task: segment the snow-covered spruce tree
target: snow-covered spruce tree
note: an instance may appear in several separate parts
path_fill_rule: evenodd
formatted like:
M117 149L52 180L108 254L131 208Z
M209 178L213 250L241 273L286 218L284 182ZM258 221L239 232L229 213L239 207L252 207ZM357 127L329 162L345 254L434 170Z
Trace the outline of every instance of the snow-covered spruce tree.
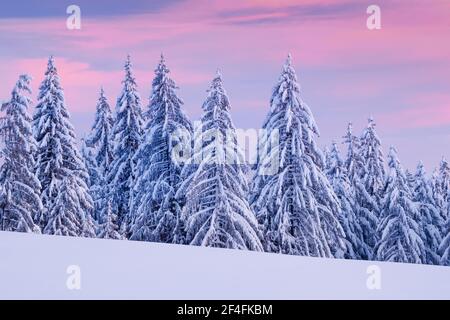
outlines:
M450 208L450 167L446 159L442 158L439 168L438 183L438 189L440 193L443 200L441 211L441 215L445 221L450 218L449 212Z
M439 248L439 254L441 255L440 264L443 265L450 266L450 184L450 169L447 161L443 158L440 164L439 171L436 176L434 187L434 195L440 202L440 210L443 222L441 227L442 235L443 240L442 241Z
M95 162L101 177L105 177L109 171L113 158L112 132L113 124L114 123L112 113L103 89L103 86L100 91L100 96L96 108L96 112L94 124L89 135L86 139L86 145L93 149Z
M0 121L0 134L3 142L2 155L2 164L0 168L0 185L2 186L0 200L0 230L7 231L32 232L40 233L40 227L33 222L33 216L38 216L43 209L40 197L40 184L34 172L34 154L36 150L36 143L32 135L31 122L31 118L27 110L32 101L26 94L31 94L30 84L31 78L27 75L21 75L12 92L11 100L1 105L1 110L5 115Z
M386 178L385 195L382 204L382 218L378 230L380 234L380 240L376 247L377 259L384 261L414 263L420 263L425 260L425 246L420 234L420 227L415 218L419 216L419 209L417 204L413 201L406 177L398 158L396 149L391 146L388 157L388 162L389 172Z
M112 210L110 195L108 189L108 185L104 185L102 191L102 195L103 205L100 209L100 213L103 221L99 225L99 231L97 237L107 239L115 239L119 240L124 238L120 232L119 227L117 223L117 216Z
M44 79L41 85L35 114L33 120L33 132L37 142L36 165L36 173L41 185L41 197L44 209L41 215L35 216L35 220L41 227L45 233L52 233L65 228L74 229L77 235L90 235L89 230L82 230L73 226L71 220L61 219L61 223L69 225L54 226L57 210L54 206L60 206L61 210L64 206L63 200L70 200L71 195L63 195L61 191L63 187L69 192L75 192L80 200L78 207L73 209L78 211L76 217L81 218L91 219L92 201L88 191L87 182L89 178L85 165L76 145L76 137L69 119L69 114L65 104L63 92L53 57L50 57ZM77 225L91 226L92 221L77 221Z
M98 183L99 176L97 166L94 159L93 150L87 146L86 141L83 137L81 140L81 153L86 169L87 170L89 179L88 180L88 185L90 189L91 187L92 186L96 186Z
M358 140L358 147L352 152L356 152L353 157L352 172L351 180L355 193L355 212L363 232L363 241L371 251L362 254L361 258L369 260L374 259L374 254L373 250L378 240L377 229L381 212L381 203L385 174L384 160L380 140L377 135L375 129L375 123L372 118L369 118L367 126Z
M324 165L327 171L333 165L332 163L333 159L332 161L331 149L327 146L325 146L323 150L324 160L325 158ZM333 142L334 144L334 141ZM333 148L333 145L332 146Z
M439 179L439 172L437 168L435 168L430 178L430 185L432 192L433 197L437 207L442 217L444 216L442 212L443 212L445 205L445 200L440 186Z
M414 190L415 184L415 174L410 171L408 170L410 169L406 169L405 171L405 175L407 179L408 185L411 191Z
M384 186L385 172L384 159L380 140L377 135L375 129L375 123L373 118L369 118L368 125L363 132L360 141L359 153L363 163L363 169L361 175L361 181L365 187L366 191L373 197L377 204L380 204L383 197L382 191ZM378 215L380 213L375 211Z
M137 90L137 85L132 70L132 66L129 55L125 64L125 78L123 81L123 88L121 93L117 100L113 130L113 141L114 149L113 156L114 158L111 164L108 179L111 187L112 203L112 209L118 216L118 223L122 233L128 235L130 226L127 225L130 214L130 201L132 189L135 182L135 177L133 173L133 168L135 165L133 158L138 148L141 141L143 120L142 119L141 100Z
M74 236L95 237L95 226L89 210L92 208L92 200L87 192L80 192L79 178L76 172L67 172L58 184L57 193L49 213L49 219L47 224L43 231L47 234L61 235L66 236Z
M444 231L444 236L442 240L438 249L438 253L440 254L440 263L441 265L450 266L450 221L447 221L443 227Z
M132 208L132 213L135 218L132 228L132 234L131 239L136 240L161 242L170 243L174 241L174 233L179 220L184 199L175 199L176 190L180 182L182 162L171 153L179 149L190 149L192 137L192 125L182 109L183 102L176 94L177 85L169 76L169 70L162 55L161 59L155 71L155 77L152 84L152 91L143 140L134 158L136 165L134 169L136 180Z
M347 175L351 182L358 178L363 166L363 163L359 153L359 140L357 136L353 135L353 127L352 123L348 123L347 130L346 134L343 137L344 141L342 142L347 145L347 153L345 161L345 166Z
M433 196L431 185L426 176L426 172L421 161L417 167L413 180L413 201L415 201L419 207L419 216L415 218L419 223L422 239L425 245L426 255L422 263L431 264L439 264L440 260L438 249L442 241L441 230L443 223L438 207Z
M191 173L181 185L177 193L177 198L186 198L186 203L182 212L182 220L185 224L185 235L187 244L204 246L262 251L263 247L260 240L260 234L257 221L246 199L248 188L244 172L245 168L241 153L238 147L235 129L230 116L230 103L223 85L222 78L219 72L212 82L206 100L203 105L203 115L201 119L201 127L196 133L195 142L199 147L195 151L190 161L184 166L182 174ZM192 171L190 166L195 166L196 170Z
M112 131L113 123L113 119L110 107L107 101L103 88L101 88L100 95L96 108L96 112L94 124L88 137L86 138L85 143L89 155L85 161L90 163L89 167L91 168L90 173L90 191L94 201L95 210L94 216L96 220L102 223L104 222L101 216L100 212L106 209L103 207L106 206L104 189L105 190L110 188L107 188L108 180L108 176L113 158Z
M355 200L354 191L347 175L345 164L341 157L336 143L334 141L329 155L329 163L326 172L332 186L340 202L341 211L338 218L344 230L346 237L346 243L347 249L345 254L345 258L350 259L360 259L369 255L370 249L363 240L363 232L354 210L355 208Z
M272 96L270 111L262 127L266 133L260 141L258 161L250 198L251 204L263 229L268 251L289 254L326 257L343 257L345 248L344 240L345 236L343 229L338 220L340 212L339 201L324 172L324 157L314 140L319 133L310 109L301 99L299 84L289 55ZM278 132L279 138L276 144L272 142L271 136L274 132ZM275 170L268 171L274 164L278 165Z

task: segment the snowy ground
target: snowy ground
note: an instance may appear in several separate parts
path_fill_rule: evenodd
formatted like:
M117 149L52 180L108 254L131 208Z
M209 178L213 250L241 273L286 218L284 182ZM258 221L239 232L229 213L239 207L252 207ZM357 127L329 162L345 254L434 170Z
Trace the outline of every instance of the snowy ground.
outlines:
M335 260L207 248L125 241L76 238L0 232L0 298L46 298L69 299L91 298L182 299L295 299L330 298L345 299L420 298L429 299L450 298L450 267L422 266L418 265ZM368 267L374 265L379 266L381 289L369 289L367 285ZM68 289L67 280L78 276L77 266L80 272L80 290ZM74 271L71 275L67 274L68 267L75 265Z

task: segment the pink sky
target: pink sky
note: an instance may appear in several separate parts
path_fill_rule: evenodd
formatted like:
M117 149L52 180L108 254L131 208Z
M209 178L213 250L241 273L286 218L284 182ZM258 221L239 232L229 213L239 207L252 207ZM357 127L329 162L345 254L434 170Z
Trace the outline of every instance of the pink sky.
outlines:
M209 82L217 67L221 69L232 104L235 125L246 128L259 127L267 112L271 89L276 81L283 62L288 52L292 53L303 90L303 98L311 107L321 132L320 143L327 144L343 135L348 121L354 122L357 130L361 130L370 114L378 123L379 134L386 149L392 144L396 146L405 165L412 168L422 158L430 172L443 155L449 157L450 127L450 1L378 1L381 11L382 30L369 31L366 27L366 8L370 3L352 0L295 1L255 0L240 1L182 0L155 8L145 8L138 12L124 13L118 2L112 0L109 7L101 8L91 2L79 1L82 14L82 30L66 30L65 5L51 14L41 9L38 14L15 14L13 3L0 16L0 80L0 99L7 99L18 74L28 72L33 76L35 93L42 78L48 56L54 53L65 91L68 106L79 135L85 134L91 125L99 88L103 84L112 106L119 93L123 62L127 53L131 54L141 95L146 103L154 70L160 53L164 52L173 77L180 87L179 94L185 100L187 113L196 121Z

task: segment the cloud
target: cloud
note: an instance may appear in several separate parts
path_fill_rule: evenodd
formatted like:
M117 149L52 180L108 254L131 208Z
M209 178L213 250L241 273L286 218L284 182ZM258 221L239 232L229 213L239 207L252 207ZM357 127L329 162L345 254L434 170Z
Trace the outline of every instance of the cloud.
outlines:
M218 13L220 23L229 24L260 24L283 23L304 23L313 19L318 20L345 19L359 13L364 12L364 7L359 1L349 1L347 2L303 3L302 4L294 3L289 3L284 6L264 6L264 5L239 9L223 10Z
M385 113L381 115L380 120L386 126L399 129L410 128L425 128L446 126L450 125L450 94L446 93L436 93L432 94L428 93L420 93L405 101L403 108L394 110Z
M129 15L160 12L175 4L179 3L184 0L153 0L149 1L135 0L129 0L125 1L119 0L78 0L74 2L73 0L29 0L25 1L5 1L2 5L2 9L0 12L0 19L7 18L38 18L59 17L63 18L67 17L66 12L67 7L74 4L80 7L83 16L90 17L120 16Z

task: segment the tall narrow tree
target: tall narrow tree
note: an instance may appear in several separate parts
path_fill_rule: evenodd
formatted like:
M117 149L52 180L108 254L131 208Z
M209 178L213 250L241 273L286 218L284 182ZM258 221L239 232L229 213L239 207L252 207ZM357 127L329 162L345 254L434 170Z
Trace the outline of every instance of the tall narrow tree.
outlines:
M267 245L267 251L301 255L328 257L334 256L343 257L345 248L344 243L344 232L338 220L340 210L339 201L323 171L324 167L324 158L314 139L319 132L309 107L303 102L300 96L300 87L289 55L281 75L272 95L270 111L264 123L263 128L266 133L265 137L270 137L275 131L280 135L275 144L270 138L263 138L260 144L260 153L252 189L251 200L253 209L263 227ZM267 172L268 164L271 169L273 164L279 164L273 172Z
M345 254L345 258L352 259L360 259L367 256L370 250L367 245L363 240L363 234L362 227L359 222L355 213L355 199L354 190L348 177L345 164L341 157L336 143L334 141L330 150L329 163L326 172L332 186L340 202L341 211L338 218L344 230L346 238L346 245L347 249Z
M88 157L90 161L94 163L91 166L95 168L90 175L91 179L90 189L95 205L95 219L103 224L104 220L101 215L101 211L105 210L106 202L109 197L108 177L113 159L112 129L113 125L113 118L110 108L102 86L96 109L95 121L90 133L85 142L90 154ZM107 193L103 192L108 189Z
M441 265L450 266L450 221L447 221L444 225L443 229L444 231L444 236L440 244L438 252L440 255L440 263Z
M115 239L120 240L124 238L120 232L119 227L117 223L117 215L112 211L111 200L109 189L109 187L107 184L102 186L102 206L100 207L101 221L99 225L99 229L98 236L99 238L110 239Z
M413 199L419 207L419 215L416 219L419 223L422 239L424 242L426 254L423 263L432 264L439 264L440 258L438 253L438 249L442 241L441 230L443 223L438 207L433 196L431 185L426 176L426 172L421 161L417 167L413 182L413 190L412 188Z
M371 260L374 254L373 250L378 240L378 235L376 230L378 226L381 213L381 205L385 175L384 160L380 140L377 135L375 129L375 123L373 119L369 117L368 125L364 130L359 141L357 160L359 161L357 167L356 174L353 178L353 184L355 189L356 205L356 213L363 230L363 240L371 250L367 255L363 254L362 258Z
M121 93L117 100L113 130L114 157L108 177L109 182L111 186L112 206L112 210L118 214L118 222L122 232L126 234L128 230L127 224L127 220L130 215L130 206L131 190L135 181L135 177L133 173L133 169L135 165L133 158L140 144L142 133L142 119L141 100L137 90L137 85L133 74L130 56L128 56L125 65L125 78L123 81L123 88Z
M347 127L347 131L343 138L344 139L343 143L347 145L347 153L345 161L345 167L349 178L351 182L358 179L363 166L363 163L359 153L359 149L360 143L358 137L353 134L353 126L350 122Z
M146 126L143 141L134 158L136 165L133 173L137 178L135 187L132 212L135 218L132 230L132 239L137 240L165 242L173 242L177 225L179 221L184 199L175 199L175 194L180 182L180 174L183 163L174 152L187 148L190 152L192 133L192 125L182 109L183 102L176 94L177 85L169 76L169 70L162 55L161 59L155 71L155 77L152 84L152 94L149 107Z
M372 207L379 208L374 202L372 196L366 192L365 185L361 183L361 176L364 171L364 162L360 153L360 139L353 134L353 128L352 123L349 123L347 127L347 133L342 137L345 139L343 143L347 145L347 156L345 162L345 166L350 183L353 196L354 212L356 216L357 230L360 231L359 238L362 242L360 245L356 246L357 254L358 258L365 260L369 260L373 258L374 253L373 252L376 241L376 231L378 219L368 204L372 204Z
M60 209L64 208L64 201L71 201L67 205L77 204L78 206L72 210L77 212L77 218L91 219L92 199L89 194L87 183L89 178L84 163L76 145L76 138L65 102L64 95L53 57L50 57L44 79L41 85L35 114L33 120L33 127L34 135L38 145L36 159L36 173L42 187L42 202L44 206L44 212L35 219L46 233L53 233L70 234L58 230L73 229L76 234L91 236L91 231L86 228L82 229L79 227L73 228L71 220L62 219L59 221L66 226L54 222ZM77 226L85 226L92 225L92 221L77 221ZM63 195L63 191L69 193L76 193L79 201L71 200L72 194Z
M386 178L385 195L382 204L382 217L378 230L380 234L380 240L376 247L377 257L379 260L397 262L420 263L425 260L425 246L420 234L420 226L414 218L419 216L417 203L412 200L412 196L408 186L408 182L405 174L397 156L397 151L392 146L389 152L388 159L389 173Z
M441 214L444 220L446 220L450 218L449 212L450 208L450 167L446 159L442 158L439 168L438 181L437 180L438 186L438 191L443 200L441 211Z
M368 194L372 195L376 203L380 204L383 196L382 192L384 184L385 174L384 159L381 147L381 142L375 130L376 125L373 118L369 118L368 125L363 132L360 141L360 146L359 150L360 156L363 162L363 170L361 174L361 180Z
M27 111L31 103L31 99L25 94L31 94L30 84L31 78L27 75L21 75L12 92L11 100L1 105L1 111L5 114L0 123L0 134L3 142L2 157L2 164L0 168L0 184L2 187L0 199L0 230L7 231L32 232L39 233L41 228L33 222L33 216L39 216L43 209L40 197L40 184L34 172L34 154L36 150L36 143L32 135L31 124L31 118Z
M178 197L184 197L188 200L183 210L183 221L185 221L186 240L187 244L217 247L262 251L263 247L260 241L260 234L256 219L246 199L248 187L244 172L245 166L237 144L237 138L230 114L230 103L224 88L221 76L219 72L212 82L206 100L203 105L203 115L201 121L201 127L197 132L195 141L199 146L191 159L182 170L189 175L178 190ZM192 174L191 169L192 164L196 169Z

